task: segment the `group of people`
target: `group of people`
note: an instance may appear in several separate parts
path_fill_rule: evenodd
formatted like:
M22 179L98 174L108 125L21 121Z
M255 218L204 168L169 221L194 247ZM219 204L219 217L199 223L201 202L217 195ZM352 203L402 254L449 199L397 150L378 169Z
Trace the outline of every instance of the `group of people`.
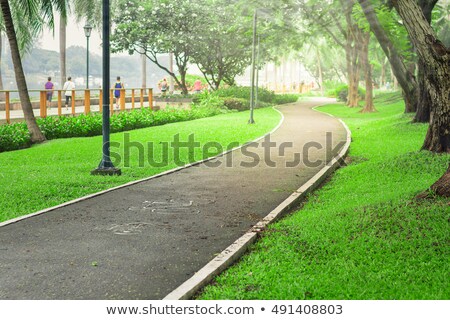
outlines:
M62 90L64 91L65 99L65 107L67 111L70 102L71 102L73 91L76 87L74 82L73 82L71 77L69 76L63 86ZM51 106L53 94L55 87L51 77L48 77L48 81L45 84L47 108L50 108ZM124 89L124 85L121 81L120 75L118 76L114 85L115 91L114 89L114 94L116 105L116 109L120 108L119 107L119 102L121 93L121 89Z
M163 79L163 80L158 83L158 86L161 91L162 98L163 97L165 97L169 88L169 86L166 78ZM192 89L195 93L199 93L201 92L203 87L202 83L198 78L194 83Z

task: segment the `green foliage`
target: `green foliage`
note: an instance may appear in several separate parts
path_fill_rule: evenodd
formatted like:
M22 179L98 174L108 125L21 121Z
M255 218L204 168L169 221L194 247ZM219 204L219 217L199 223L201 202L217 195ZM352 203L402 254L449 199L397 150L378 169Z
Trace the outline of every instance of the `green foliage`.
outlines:
M297 102L300 96L299 94L281 94L275 96L274 103L277 105Z
M213 116L227 111L223 109L223 100L217 97L212 96L198 104L193 105L191 109L178 109L170 108L157 111L153 111L149 109L138 109L127 112L122 112L111 115L110 122L110 127L112 133L125 131L177 122L186 121ZM48 140L63 138L96 136L102 134L102 115L98 113L88 115L51 117L37 119L37 122L42 132ZM15 124L0 126L0 152L15 150L30 146L30 135L24 122Z
M15 150L25 148L30 146L31 144L30 134L25 123L16 123L12 124L0 125L0 152Z
M231 110L244 111L249 109L250 107L250 102L248 99L236 98L230 98L226 97L228 98L223 98L224 106Z
M251 87L235 86L217 90L212 94L222 97L226 97L244 99L250 99ZM263 88L258 88L258 100L264 102L270 103L274 102L276 96L274 92Z
M343 102L347 101L348 93L348 85L346 84L341 84L333 90L331 90L327 92L327 96L334 97L336 97L337 101ZM362 101L365 97L365 89L364 89L360 87L359 86L358 90L359 97Z

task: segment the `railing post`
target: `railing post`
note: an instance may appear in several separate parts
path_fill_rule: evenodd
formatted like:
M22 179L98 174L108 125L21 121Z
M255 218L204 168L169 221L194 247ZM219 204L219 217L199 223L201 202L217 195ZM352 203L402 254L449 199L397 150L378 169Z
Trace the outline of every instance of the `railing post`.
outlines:
M71 100L72 105L71 107L72 111L72 115L75 116L76 112L75 107L75 90L72 90L72 102Z
M131 108L134 109L135 107L135 89L132 89L132 93Z
M140 90L140 106L142 110L144 103L144 90L142 87Z
M113 89L110 89L110 109L111 115L114 111L114 100Z
M62 114L62 94L61 90L56 91L58 92L58 116L61 116Z
M10 121L10 93L11 92L7 91L5 93L5 107L6 117L6 121L9 125Z
M41 89L40 94L40 116L41 118L45 118L47 116L45 115L46 109L46 91L42 91Z
M148 100L150 107L151 110L153 110L153 92L152 88L149 88L148 96Z
M103 91L101 88L99 91L99 112L101 113L103 110Z
M85 113L86 115L90 113L90 91L91 90L87 89L85 91Z
M120 90L120 107L121 111L124 111L125 109L125 90L126 89L122 88Z

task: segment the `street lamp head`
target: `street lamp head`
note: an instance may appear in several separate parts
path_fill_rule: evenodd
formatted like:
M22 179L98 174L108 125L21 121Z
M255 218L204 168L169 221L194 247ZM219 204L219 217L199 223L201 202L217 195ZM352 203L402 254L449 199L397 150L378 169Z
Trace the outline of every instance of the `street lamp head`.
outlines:
M89 23L86 23L86 25L84 27L85 36L88 38L90 37L91 33L91 32L93 28Z

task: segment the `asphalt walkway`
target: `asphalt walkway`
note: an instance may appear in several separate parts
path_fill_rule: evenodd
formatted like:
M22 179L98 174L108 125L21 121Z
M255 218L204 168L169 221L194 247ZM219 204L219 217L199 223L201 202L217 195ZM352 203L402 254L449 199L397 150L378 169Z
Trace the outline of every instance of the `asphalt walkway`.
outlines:
M322 101L298 103L279 107L285 118L283 124L270 136L270 152L260 143L237 150L206 163L120 189L11 224L0 227L0 299L161 299L185 281L271 211L322 168L338 151L327 154L326 142L327 132L332 133L333 140L328 151L346 139L346 132L340 121L310 109ZM304 152L309 147L307 160Z

